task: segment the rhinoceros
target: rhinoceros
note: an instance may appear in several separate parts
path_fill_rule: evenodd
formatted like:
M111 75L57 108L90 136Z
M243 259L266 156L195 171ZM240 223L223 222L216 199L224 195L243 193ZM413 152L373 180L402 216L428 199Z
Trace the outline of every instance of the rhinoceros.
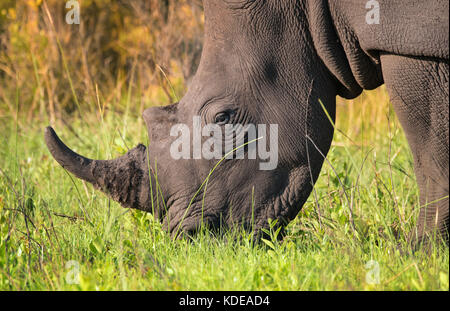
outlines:
M199 66L184 97L176 104L160 107L150 107L143 112L149 135L150 146L139 145L121 157L111 160L91 160L71 151L58 137L50 126L46 129L45 138L49 150L58 163L74 175L94 185L125 207L153 213L170 233L194 233L202 224L214 228L228 228L237 225L257 233L268 227L268 219L278 220L278 225L283 227L296 217L312 190L332 142L337 95L347 99L355 98L364 90L371 90L385 84L396 112L405 132L413 154L416 177L420 192L421 209L416 229L409 235L416 243L437 232L448 242L449 210L449 0L416 1L412 0L204 0L205 27L204 46ZM261 144L258 139L276 135L276 165L269 169L261 169L261 157L227 158L222 150L222 158L195 156L190 148L183 155L174 156L174 128L195 131L195 120L201 126L212 125L221 128L237 125L276 125L276 131L259 135L253 140L244 132L245 144L238 146L245 156ZM237 133L223 140L237 141ZM202 134L197 140L205 141L208 137ZM226 155L237 153L237 147ZM156 203L156 195L163 199Z

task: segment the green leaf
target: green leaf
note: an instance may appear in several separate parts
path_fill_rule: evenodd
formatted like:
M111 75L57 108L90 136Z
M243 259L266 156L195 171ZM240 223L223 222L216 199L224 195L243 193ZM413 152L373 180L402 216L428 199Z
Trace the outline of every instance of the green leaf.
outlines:
M275 250L275 245L273 244L274 243L266 239L262 238L262 241L272 249Z
M99 237L98 237L90 243L89 247L91 251L95 254L100 254L103 252L103 248L104 244L101 238Z

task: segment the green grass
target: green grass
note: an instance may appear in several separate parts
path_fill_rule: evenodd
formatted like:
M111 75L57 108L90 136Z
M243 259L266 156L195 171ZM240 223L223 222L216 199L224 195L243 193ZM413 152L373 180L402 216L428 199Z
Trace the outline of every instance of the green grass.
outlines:
M419 251L412 255L397 251L397 242L404 245L405 235L414 227L419 208L418 191L413 172L412 157L402 130L390 106L384 88L368 93L351 102L338 101L338 117L334 142L315 189L298 217L288 226L288 235L282 242L270 241L254 246L244 232L231 232L223 237L212 237L203 231L191 241L173 240L149 214L124 209L90 186L66 173L49 155L42 137L46 121L28 121L20 112L15 116L5 113L0 118L0 246L0 290L449 290L449 248L438 249L437 244L427 253ZM86 156L104 159L119 156L140 142L148 142L143 120L126 109L124 115L109 109L107 114L91 112L82 119L75 117L67 121L73 130L61 122L54 125L57 131L68 145ZM379 271L379 283L366 282ZM350 219L351 212L355 227L354 231ZM18 95L15 103L20 108ZM133 102L125 95L127 103Z

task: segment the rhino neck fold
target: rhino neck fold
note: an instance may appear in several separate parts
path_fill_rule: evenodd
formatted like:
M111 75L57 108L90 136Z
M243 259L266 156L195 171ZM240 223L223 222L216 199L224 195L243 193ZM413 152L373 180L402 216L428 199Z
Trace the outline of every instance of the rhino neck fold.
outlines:
M373 89L381 85L383 81L381 74L381 68L377 60L362 50L358 39L351 29L351 26L346 24L347 21L344 12L340 12L338 6L334 3L323 0L315 1L309 0L307 5L309 28L313 41L314 47L316 52L332 76L336 79L337 89L337 95L349 99L359 96L363 89ZM368 72L372 74L360 74Z

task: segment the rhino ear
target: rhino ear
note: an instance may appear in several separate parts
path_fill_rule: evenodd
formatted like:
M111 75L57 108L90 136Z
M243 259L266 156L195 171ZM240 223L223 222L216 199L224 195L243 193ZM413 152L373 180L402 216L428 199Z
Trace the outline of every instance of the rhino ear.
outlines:
M179 123L177 114L178 110L178 103L167 106L157 107L151 107L145 110L142 115L146 124L148 131L149 137L151 141L157 141L161 139L166 138L169 136L171 126Z
M45 139L48 149L57 162L64 168L79 178L93 184L95 188L100 189L111 197L125 207L148 210L149 201L149 176L147 162L147 152L145 146L139 145L123 156L112 160L94 160L86 158L76 153L66 146L59 138L51 127L47 127L45 131Z
M158 107L151 107L146 109L143 113L143 117L145 121L148 126L153 123L166 122L172 122L172 123L176 122L176 118L178 109L178 103L176 103L171 105Z

